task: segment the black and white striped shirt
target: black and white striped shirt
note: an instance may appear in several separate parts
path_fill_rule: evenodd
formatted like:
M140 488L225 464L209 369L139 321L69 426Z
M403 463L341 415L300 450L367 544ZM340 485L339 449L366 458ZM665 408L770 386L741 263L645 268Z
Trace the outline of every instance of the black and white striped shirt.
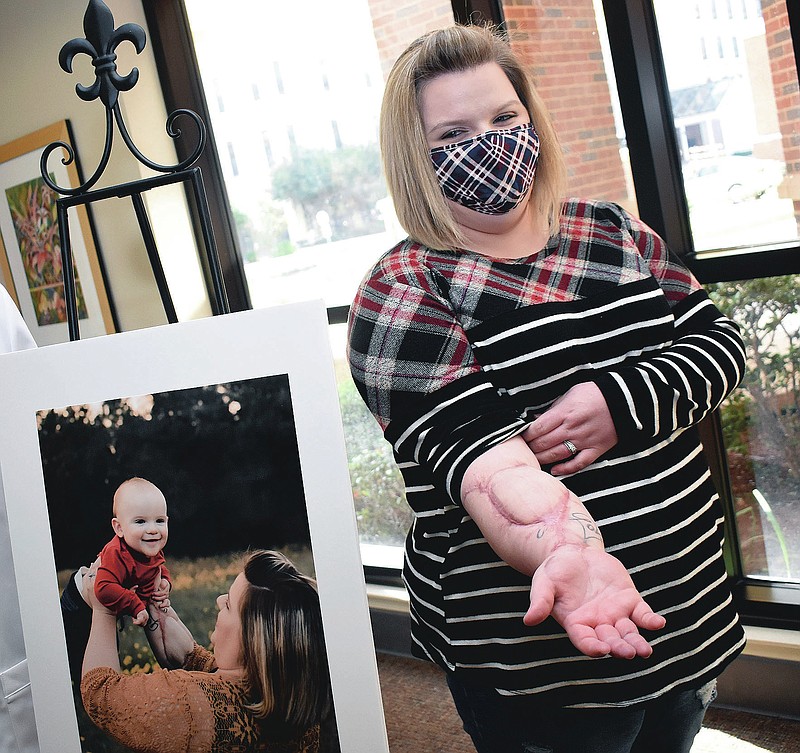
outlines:
M410 594L414 652L458 673L464 682L496 688L503 695L531 695L556 705L587 706L627 705L653 698L673 688L701 685L719 674L744 646L743 632L731 602L722 555L722 514L695 425L739 383L745 362L737 327L718 312L691 274L668 253L660 237L614 204L568 200L563 207L560 233L542 250L526 259L499 260L468 252L435 251L409 241L398 244L378 261L361 285L351 311L349 354L354 381L393 446L415 517L407 542L404 576ZM562 480L580 498L602 529L606 548L623 562L649 605L668 620L664 629L647 636L655 652L646 660L591 659L578 653L554 619L530 629L521 620L529 604L530 579L501 561L461 505L458 492L466 467L488 448L515 435L575 383L595 381L608 403L620 442L592 465Z

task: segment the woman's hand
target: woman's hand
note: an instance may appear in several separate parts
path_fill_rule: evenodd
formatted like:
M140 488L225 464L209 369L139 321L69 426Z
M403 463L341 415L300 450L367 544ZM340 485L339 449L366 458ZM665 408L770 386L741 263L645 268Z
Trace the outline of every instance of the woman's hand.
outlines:
M159 567L159 573L156 580L156 586L151 598L151 600L155 606L165 611L170 605L169 595L171 588L170 582L161 576L161 570Z
M517 436L492 447L471 463L462 481L461 502L498 556L521 573L532 574L530 606L524 618L526 625L537 625L551 615L560 623L578 650L591 657L610 655L621 658L648 657L653 651L638 629L657 630L665 624L664 618L655 614L643 600L622 563L604 550L599 528L579 499L558 480L540 470L534 456L522 437Z
M114 613L98 601L94 588L95 586L96 575L101 563L99 556L83 575L83 582L82 595L84 600L93 611L98 611L112 614Z
M652 648L637 629L658 630L667 622L662 616L655 614L642 598L621 562L601 549L571 545L566 545L555 550L534 573L531 591L531 605L524 619L525 624L532 626L540 623L550 615L563 627L574 646L585 655L595 657L609 655L625 659L651 656Z
M541 465L557 464L549 470L554 476L580 471L617 444L618 438L607 404L599 388L592 381L575 385L551 405L551 407L532 422L522 435ZM578 451L572 455L565 442L572 443Z

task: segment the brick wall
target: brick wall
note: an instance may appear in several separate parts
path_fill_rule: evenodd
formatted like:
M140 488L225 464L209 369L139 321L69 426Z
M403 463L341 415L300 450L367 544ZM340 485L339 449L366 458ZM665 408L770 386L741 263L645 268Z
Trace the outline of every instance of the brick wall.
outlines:
M450 0L413 0L409 2L402 0L369 0L371 17L383 73L385 79L394 62L400 54L412 41L428 31L452 25L453 15Z
M552 115L566 155L569 172L569 191L574 195L615 200L633 209L634 198L628 196L628 185L620 153L611 103L611 97L602 54L592 0L556 0L544 4L535 0L504 0L505 18L516 50L532 65L538 88Z
M786 166L786 179L780 189L781 196L794 199L795 216L800 226L800 91L793 48L784 0L762 0L762 7L773 90L782 140L783 156Z

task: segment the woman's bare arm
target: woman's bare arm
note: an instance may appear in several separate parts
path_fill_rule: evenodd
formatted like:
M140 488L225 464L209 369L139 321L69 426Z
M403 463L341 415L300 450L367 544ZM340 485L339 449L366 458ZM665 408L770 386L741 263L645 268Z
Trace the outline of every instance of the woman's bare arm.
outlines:
M99 667L108 667L120 673L120 666L116 638L116 616L99 602L94 592L94 585L99 564L97 559L84 575L83 588L84 598L92 609L92 619L90 633L84 655L82 670L82 676L92 669Z
M171 669L180 668L184 666L187 657L193 650L196 644L192 634L172 607L161 608L151 604L148 608L151 620L148 624L147 637L156 659L161 667Z
M465 474L461 488L462 503L502 559L520 572L531 576L544 560L558 548L567 544L603 550L603 539L598 527L580 500L559 481L541 470L535 456L520 435L489 449L472 463Z
M472 463L465 474L461 487L462 503L499 557L520 572L532 576L531 605L525 617L526 624L535 625L552 615L565 629L576 648L590 656L612 655L620 658L647 657L653 652L648 643L638 632L638 628L653 630L663 627L665 620L653 612L642 599L624 567L616 558L605 552L599 528L580 500L560 482L542 471L534 455L522 437L518 436L491 448Z

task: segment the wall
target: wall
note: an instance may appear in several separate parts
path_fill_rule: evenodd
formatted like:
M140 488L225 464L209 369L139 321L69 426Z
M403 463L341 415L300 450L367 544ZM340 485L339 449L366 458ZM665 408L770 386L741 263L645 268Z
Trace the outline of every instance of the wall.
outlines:
M576 196L600 197L619 202L633 210L633 197L629 195L616 130L609 86L595 13L594 0L565 0L544 4L527 0L504 0L503 5L506 21L516 50L532 64L539 92L549 109L564 150L569 174L569 191Z
M377 46L385 79L395 61L411 41L429 31L451 25L453 21L453 12L450 0L405 0L401 3L394 0L369 0L369 4Z
M765 25L773 89L782 136L783 155L786 165L786 178L780 189L780 196L794 199L795 216L800 228L800 138L796 132L800 123L800 90L791 36L788 26L786 5L778 0L762 0L762 9Z
M66 74L58 64L59 50L67 40L84 36L83 21L87 0L64 0L56 4L47 0L29 0L25 3L4 3L0 8L0 87L0 143L5 143L65 118L71 121L76 147L85 175L91 175L99 161L105 137L105 114L99 100L86 104L75 95L75 84L91 85L94 75L90 59L85 54L75 57L73 74ZM162 324L166 320L129 200L107 200L96 205L94 216L97 234L121 328L126 330ZM148 209L180 319L207 315L208 307L182 189L159 189L156 199L148 199ZM135 143L146 156L162 164L175 162L175 150L165 131L166 113L148 35L148 45L140 56L128 41L117 47L118 69L124 75L134 66L140 70L140 79L133 91L121 95L123 116ZM99 186L136 180L152 174L128 153L116 132L111 161ZM141 0L107 0L117 26L133 21L147 30Z

